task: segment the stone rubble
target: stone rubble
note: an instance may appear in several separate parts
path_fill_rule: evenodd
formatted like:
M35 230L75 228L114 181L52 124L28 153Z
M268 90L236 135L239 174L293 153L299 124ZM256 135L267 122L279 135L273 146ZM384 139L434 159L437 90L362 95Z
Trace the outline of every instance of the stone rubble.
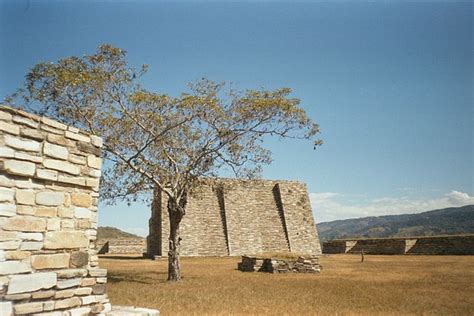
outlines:
M246 256L242 256L242 260L238 264L238 270L245 272L257 272L280 273L320 273L322 268L319 262L319 256L310 256L306 258L301 256L296 259L267 258L254 257Z

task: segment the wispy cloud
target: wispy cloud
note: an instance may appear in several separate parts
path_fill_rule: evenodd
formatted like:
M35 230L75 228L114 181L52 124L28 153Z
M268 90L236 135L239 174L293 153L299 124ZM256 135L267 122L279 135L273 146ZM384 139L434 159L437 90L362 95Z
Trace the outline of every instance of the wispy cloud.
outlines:
M314 193L310 193L311 202L316 222L322 222L343 219L371 216L392 215L408 213L416 213L449 207L457 207L465 205L474 204L474 197L464 192L454 190L441 196L432 198L415 198L411 196L391 197L382 197L366 200L355 199L343 194L332 192Z

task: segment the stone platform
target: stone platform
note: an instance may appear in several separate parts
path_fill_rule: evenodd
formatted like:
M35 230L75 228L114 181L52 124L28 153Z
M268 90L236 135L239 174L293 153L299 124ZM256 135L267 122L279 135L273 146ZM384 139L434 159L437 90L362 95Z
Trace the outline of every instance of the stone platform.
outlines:
M245 272L257 272L280 273L320 273L321 267L318 256L311 256L306 258L301 256L297 258L290 259L286 258L285 259L279 258L265 258L242 256L242 261L238 265L238 270Z
M158 310L149 309L145 308L141 308L130 306L120 306L114 305L109 313L105 314L108 316L159 316L160 314Z

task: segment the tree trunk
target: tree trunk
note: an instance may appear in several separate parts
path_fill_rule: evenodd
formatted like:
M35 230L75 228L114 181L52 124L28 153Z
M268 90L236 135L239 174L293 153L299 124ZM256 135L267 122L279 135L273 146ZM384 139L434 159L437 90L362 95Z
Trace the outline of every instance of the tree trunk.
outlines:
M180 252L180 242L181 242L179 226L182 218L184 215L184 210L186 203L186 198L181 198L178 202L174 201L170 198L168 201L168 209L170 224L169 246L168 257L168 281L173 282L177 282L181 280Z

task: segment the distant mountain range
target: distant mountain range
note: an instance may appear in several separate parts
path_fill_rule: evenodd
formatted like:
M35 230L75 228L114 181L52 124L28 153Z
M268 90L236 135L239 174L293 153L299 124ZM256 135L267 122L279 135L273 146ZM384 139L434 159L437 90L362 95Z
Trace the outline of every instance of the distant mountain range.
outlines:
M97 238L98 239L100 240L107 239L119 238L124 239L143 239L143 237L138 236L121 230L117 228L113 227L103 226L105 227L100 226L102 227L98 227Z
M321 242L333 239L356 238L393 237L424 236L466 234L470 234L474 233L474 205L468 205L466 206L441 209L415 214L409 214L369 217L333 221L316 224Z

